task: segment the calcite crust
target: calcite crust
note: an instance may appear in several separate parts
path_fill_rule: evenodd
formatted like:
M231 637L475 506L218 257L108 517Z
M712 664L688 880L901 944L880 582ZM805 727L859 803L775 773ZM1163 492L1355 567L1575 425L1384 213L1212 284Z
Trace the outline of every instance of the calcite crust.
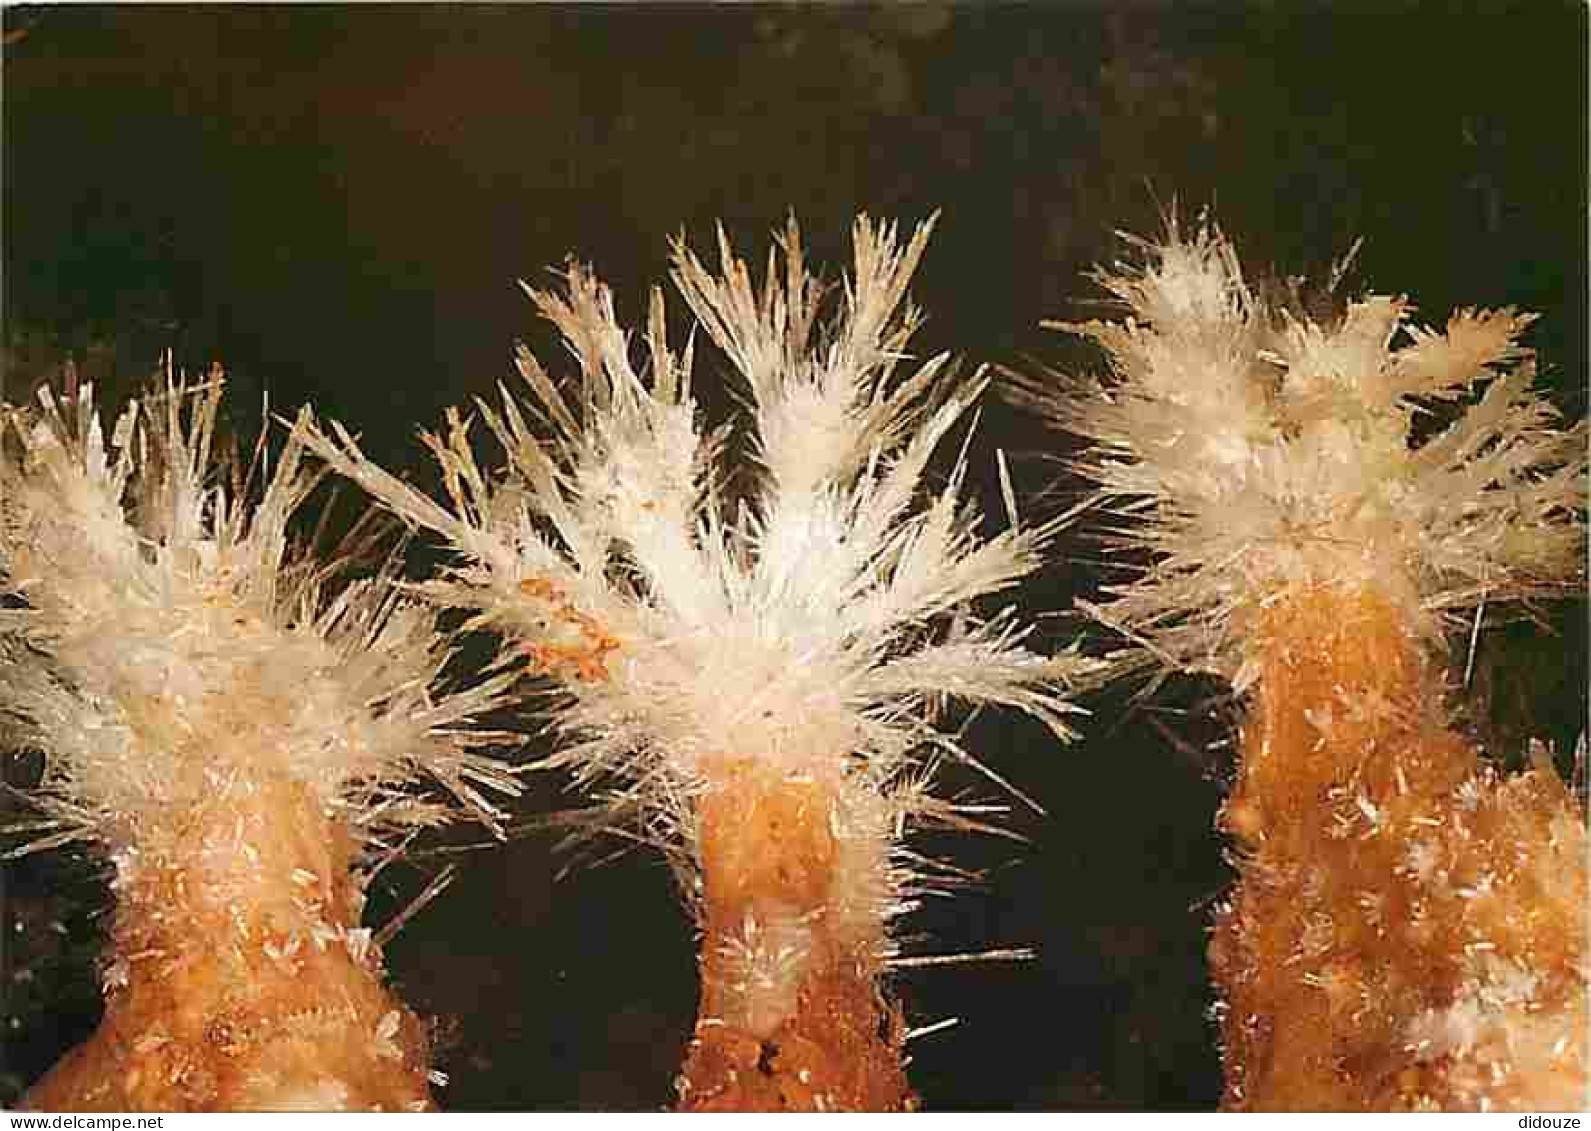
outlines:
M1243 739L1238 781L1220 819L1238 845L1239 884L1218 913L1211 948L1227 1077L1224 1107L1241 1110L1578 1110L1586 1100L1586 831L1578 804L1549 765L1507 778L1490 768L1440 714L1442 688L1404 609L1370 589L1316 584L1288 591L1259 612L1250 638L1259 678Z
M351 839L318 807L304 786L279 782L236 782L173 833L118 859L117 899L104 1019L93 1037L64 1057L25 1097L26 1108L65 1111L415 1111L430 1109L425 1026L382 985L379 949L357 922L364 898L350 864Z

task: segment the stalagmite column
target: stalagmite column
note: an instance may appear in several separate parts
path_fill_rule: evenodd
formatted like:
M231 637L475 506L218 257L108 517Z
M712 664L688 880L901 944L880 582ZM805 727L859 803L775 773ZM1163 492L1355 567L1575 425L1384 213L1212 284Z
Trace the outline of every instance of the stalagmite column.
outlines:
M843 791L830 784L785 780L745 763L729 769L697 805L701 868L702 996L696 1029L680 1084L683 1108L702 1111L899 1111L915 1104L900 1062L905 1027L900 1010L884 991L882 957L889 952L885 924L873 907L847 907L847 888L886 873L888 861L875 858L889 839L888 829L855 828Z
M1107 380L1073 382L1059 394L1046 380L1018 379L1017 392L1096 444L1084 464L1106 506L1123 510L1122 544L1152 551L1150 568L1091 610L1161 664L1226 674L1248 703L1232 790L1220 817L1236 848L1237 886L1218 910L1211 948L1230 1109L1579 1110L1587 1098L1586 826L1582 808L1545 760L1521 775L1503 776L1449 722L1450 679L1437 663L1441 631L1472 608L1583 585L1586 425L1566 429L1531 386L1535 366L1518 340L1531 318L1511 311L1456 311L1442 332L1413 325L1406 300L1373 296L1349 304L1339 320L1323 326L1265 306L1245 285L1229 242L1208 227L1186 237L1174 226L1141 268L1117 267L1100 275L1130 317L1072 328L1104 345L1114 371ZM1416 414L1437 411L1451 421L1444 431L1414 428Z
M63 1059L26 1097L28 1107L67 1111L423 1110L430 1107L425 1034L421 1022L382 986L379 953L359 923L362 894L350 870L348 835L328 821L307 793L292 784L217 783L217 798L189 813L186 825L165 843L145 843L118 853L110 965L105 969L106 1017L94 1036Z
M703 996L679 1090L684 1110L904 1110L915 1103L901 1067L905 1024L882 976L893 951L889 926L914 895L900 839L910 821L954 814L932 798L920 751L971 760L933 721L940 700L1002 703L1036 714L1061 732L1067 681L1085 665L1073 655L1045 661L1022 646L1025 630L1009 611L985 614L977 602L1034 569L1046 529L1011 531L982 542L973 534L977 517L958 497L963 464L940 494L922 498L926 462L985 386L981 376L955 383L940 356L898 376L918 316L904 294L927 239L927 225L906 241L863 219L856 226L854 269L837 312L807 269L793 222L759 286L722 237L717 273L679 247L674 278L699 324L748 386L758 472L743 500L731 503L722 451L728 430L705 428L689 393L691 359L668 351L662 295L654 293L645 334L647 365L638 372L608 289L580 267L571 270L566 292L531 295L579 360L580 378L568 396L527 352L520 355L530 412L512 395L479 410L509 458L504 479L478 469L462 417L428 441L442 466L451 505L437 505L371 464L345 431L306 434L315 451L406 520L443 535L460 559L429 591L440 603L468 608L568 693L553 715L564 748L545 763L612 797L615 811L672 855L699 918ZM547 422L547 439L534 435L527 416Z
M1444 720L1439 676L1397 609L1375 590L1313 586L1283 595L1259 619L1252 646L1258 673L1233 792L1221 819L1240 847L1240 884L1218 911L1211 949L1228 1077L1226 1104L1230 1108L1401 1110L1579 1110L1586 1099L1586 833L1580 807L1549 764L1503 779Z
M5 409L0 422L0 589L16 602L0 614L0 722L16 744L44 751L47 770L36 797L46 816L32 849L83 838L100 846L113 864L114 915L104 967L105 1013L101 1027L27 1093L26 1107L72 1111L426 1110L431 1104L425 1026L383 986L380 950L362 923L364 868L405 833L448 815L411 784L422 775L439 780L489 821L496 816L475 786L514 790L513 779L468 748L489 736L460 728L499 699L502 677L452 696L434 688L447 650L429 611L397 599L387 574L333 588L335 567L287 549L287 521L316 478L300 469L301 448L290 442L253 505L222 488L210 452L221 379L196 387L171 383L128 409L107 442L88 389L60 404L46 392L40 409Z

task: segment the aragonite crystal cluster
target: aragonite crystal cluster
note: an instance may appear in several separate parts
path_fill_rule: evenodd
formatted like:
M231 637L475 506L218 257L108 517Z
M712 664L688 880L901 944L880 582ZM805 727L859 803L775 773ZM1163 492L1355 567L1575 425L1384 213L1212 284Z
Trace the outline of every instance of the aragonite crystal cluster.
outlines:
M669 853L700 925L701 1006L678 1088L683 1110L907 1110L917 1103L904 1073L905 1012L888 987L895 919L942 875L906 847L915 822L979 823L932 790L938 765L958 760L1003 785L944 722L949 701L1016 708L1065 736L1071 696L1100 672L1077 652L1038 655L1017 612L988 603L1035 569L1057 525L1021 527L1001 466L1009 528L988 538L964 492L966 447L931 491L929 464L987 384L906 352L921 317L905 295L929 236L857 221L852 269L837 289L810 273L792 221L758 281L721 234L716 270L677 245L673 282L744 391L746 436L708 425L692 391L693 346L672 350L660 291L638 336L620 326L611 291L581 266L531 300L561 334L578 372L562 383L521 350L522 389L475 406L503 461L483 468L465 413L427 437L446 495L439 502L376 466L347 431L300 413L273 468L238 474L212 455L221 381L170 381L104 429L88 389L0 412L0 740L45 754L36 848L87 839L111 859L115 900L103 1026L27 1095L29 1106L75 1110L417 1110L430 1106L425 1028L382 984L379 947L360 919L367 871L412 832L464 809L491 825L517 777L483 754L486 712L548 701L556 747L539 768L567 772L601 804L592 823L638 835ZM1534 390L1525 314L1460 310L1439 330L1421 327L1405 299L1367 296L1321 323L1259 298L1219 231L1171 229L1136 265L1101 274L1126 316L1070 327L1103 345L1111 371L1099 380L1017 379L1017 393L1093 443L1081 464L1144 570L1087 609L1132 643L1120 660L1223 674L1248 704L1233 785L1219 820L1234 841L1239 883L1217 911L1211 950L1231 1109L1577 1109L1587 1088L1586 821L1547 759L1505 775L1451 722L1440 634L1471 612L1584 584L1586 440ZM429 581L400 587L388 566L356 576L290 541L290 522L319 477L312 456L445 545L452 557ZM458 686L442 676L452 646L436 617L455 610L502 641L496 661ZM728 453L749 443L749 474L731 475Z
M1022 378L1017 391L1064 427L1095 441L1082 465L1104 504L1122 517L1121 544L1150 551L1152 564L1091 610L1154 662L1226 675L1248 703L1234 783L1219 820L1234 841L1239 882L1217 911L1211 948L1230 1109L1433 1110L1580 1109L1587 1099L1587 840L1583 807L1547 763L1504 776L1449 721L1450 684L1435 649L1445 621L1477 607L1584 584L1586 427L1565 427L1533 386L1534 362L1518 340L1531 319L1512 310L1455 312L1442 330L1420 327L1405 299L1367 296L1325 325L1267 306L1245 282L1230 242L1208 226L1186 234L1173 225L1163 242L1143 245L1144 263L1103 271L1101 282L1126 308L1122 319L1065 327L1099 342L1111 363L1108 376L1061 383ZM1415 427L1425 412L1443 412L1446 428Z
M654 291L640 348L617 322L610 289L576 266L562 291L531 293L579 364L575 380L559 385L526 351L518 359L526 387L478 410L507 457L502 474L479 468L461 415L428 441L442 468L448 503L436 503L375 466L342 428L301 430L305 443L406 521L442 535L458 561L426 590L439 604L465 608L565 692L553 715L561 748L545 763L613 796L613 820L638 818L643 835L671 852L700 922L700 1012L679 1087L684 1110L900 1110L915 1105L902 1069L903 1017L882 979L894 949L889 927L925 881L901 843L909 821L958 815L929 791L936 759L972 759L935 720L942 701L991 702L1030 712L1062 733L1068 680L1088 666L1075 655L1046 660L1023 646L1026 630L1009 610L981 615L974 601L1008 587L1037 566L1047 529L1013 529L980 541L975 511L959 497L964 463L935 494L922 490L928 460L986 385L981 376L957 380L943 357L903 366L918 316L904 296L929 234L926 225L902 242L892 228L858 221L853 266L838 303L808 270L793 222L758 285L721 236L718 271L677 247L673 278L701 329L729 360L748 393L758 475L741 500L730 498L721 458L726 432L705 427L691 390L692 349L670 350L662 294Z
M0 727L10 746L43 751L46 770L35 796L44 813L29 849L88 840L110 857L115 906L104 970L105 1016L98 1030L27 1093L25 1106L68 1111L417 1110L430 1107L426 1034L421 1022L382 985L380 949L361 920L364 868L409 832L448 817L450 807L415 789L417 779L434 779L489 823L497 816L480 789L514 792L514 778L472 748L492 736L466 724L500 700L503 676L448 694L436 686L448 649L429 608L398 596L386 573L339 583L338 566L290 546L289 520L317 479L294 442L254 484L211 455L222 384L216 374L195 386L176 382L130 406L107 435L87 387L63 400L44 390L38 407L0 407L0 673Z

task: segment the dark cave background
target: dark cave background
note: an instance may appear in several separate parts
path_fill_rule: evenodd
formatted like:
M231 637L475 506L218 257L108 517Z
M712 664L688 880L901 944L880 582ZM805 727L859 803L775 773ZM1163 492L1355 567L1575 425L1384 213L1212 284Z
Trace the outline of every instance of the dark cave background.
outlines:
M3 11L3 395L16 401L71 360L113 396L131 393L167 347L190 372L225 362L232 428L253 437L263 393L280 414L306 401L359 432L373 457L428 484L435 479L413 432L509 376L512 344L525 339L554 367L563 355L513 284L573 255L595 264L634 313L679 231L704 247L718 219L754 261L791 210L831 277L844 265L851 216L943 217L913 291L930 316L917 348L1010 365L1090 365L1090 355L1037 323L1092 310L1088 265L1120 254L1115 230L1156 233L1165 210L1211 207L1254 269L1318 274L1362 234L1355 283L1415 296L1425 320L1440 323L1456 305L1516 305L1545 315L1530 337L1565 413L1586 414L1586 9L1575 3L1252 3L1233 4L434 6L12 6ZM1214 685L1175 679L1146 699L1127 688L1089 700L1082 741L1064 749L1026 721L991 712L971 722L970 745L1047 809L1011 817L1028 842L923 839L986 877L981 886L927 906L900 925L911 952L1036 947L1036 960L909 970L899 980L914 1022L961 1021L911 1044L912 1078L930 1109L1205 1109L1221 1094L1203 955L1208 908L1228 880L1214 828L1235 708ZM571 803L554 781L533 781L510 844L473 852L435 843L375 881L371 918L391 916L449 862L460 877L388 947L390 974L410 1005L438 1020L449 1109L655 1109L666 1104L696 1003L691 929L664 864L644 849L573 873L543 815ZM96 1021L94 961L107 899L92 857L62 853L6 865L0 1104L12 1099ZM1533 735L1553 741L1566 774L1586 715L1584 600L1482 635L1468 724L1508 759ZM1066 443L991 399L971 454L995 514L994 450L1010 451L1018 490L1043 514L1078 491L1055 461ZM1063 609L1107 576L1084 519L1021 602L1033 610ZM722 407L726 364L705 353L695 379L705 403ZM1047 619L1048 642L1067 641L1076 625ZM37 768L15 755L6 776L20 784Z

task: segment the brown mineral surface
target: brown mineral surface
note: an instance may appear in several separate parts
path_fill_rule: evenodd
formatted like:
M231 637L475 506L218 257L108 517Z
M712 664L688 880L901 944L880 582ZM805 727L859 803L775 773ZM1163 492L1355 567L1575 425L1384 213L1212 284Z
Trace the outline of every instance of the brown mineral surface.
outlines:
M1227 1078L1225 1107L1250 1110L1579 1110L1586 1098L1586 831L1577 801L1549 765L1506 777L1482 761L1476 749L1450 728L1441 710L1442 684L1403 612L1368 588L1298 587L1267 606L1254 625L1249 654L1258 667L1257 689L1244 733L1239 777L1221 820L1238 845L1239 884L1219 913L1210 952L1218 989Z

